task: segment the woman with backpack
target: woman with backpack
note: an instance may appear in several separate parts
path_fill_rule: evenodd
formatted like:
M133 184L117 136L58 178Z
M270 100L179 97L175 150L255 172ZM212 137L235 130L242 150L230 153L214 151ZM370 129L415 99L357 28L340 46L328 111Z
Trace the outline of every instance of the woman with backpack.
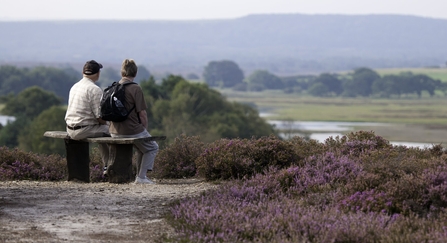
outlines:
M141 87L133 81L137 74L138 68L134 60L130 59L125 59L122 64L121 73L122 79L117 83L123 85L125 87L124 96L125 100L124 105L129 113L125 120L119 122L111 121L110 126L110 133L112 137L133 138L140 138L151 137L147 129L148 123L147 113L146 111L147 107ZM138 161L139 165L135 181L136 184L156 184L147 177L147 171L153 171L154 161L159 149L158 144L154 141L143 140L139 143L135 144L136 149L139 154L138 158L142 161Z

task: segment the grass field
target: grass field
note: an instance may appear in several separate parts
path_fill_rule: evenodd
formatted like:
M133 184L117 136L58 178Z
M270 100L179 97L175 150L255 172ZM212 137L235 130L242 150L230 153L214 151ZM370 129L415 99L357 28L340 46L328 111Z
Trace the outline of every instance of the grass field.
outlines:
M407 99L333 98L326 98L306 97L293 94L285 94L282 92L273 91L244 93L227 90L220 90L220 92L226 96L229 101L235 101L255 105L260 112L263 113L267 120L313 121L369 122L388 123L388 126L360 127L357 129L372 131L390 141L419 142L422 143L447 144L447 98L439 97L435 98Z
M447 98L398 99L340 98L326 98L306 97L293 94L285 94L281 92L265 91L267 92L247 92L249 93L222 90L221 92L230 100L245 103L254 104L261 113L267 113L266 119L292 120L303 121L341 121L374 122L400 123L411 124L447 124Z
M435 99L427 96L420 99L416 97L403 99L381 99L359 98L321 98L305 96L294 94L286 94L281 91L247 92L237 92L230 90L218 90L231 101L254 104L260 112L270 114L266 119L294 120L299 121L345 121L368 122L383 122L390 123L443 126L447 124L447 98L440 94ZM379 69L375 70L382 76L387 75L398 75L404 72L411 72L414 74L424 74L447 83L447 68L394 68L392 69Z

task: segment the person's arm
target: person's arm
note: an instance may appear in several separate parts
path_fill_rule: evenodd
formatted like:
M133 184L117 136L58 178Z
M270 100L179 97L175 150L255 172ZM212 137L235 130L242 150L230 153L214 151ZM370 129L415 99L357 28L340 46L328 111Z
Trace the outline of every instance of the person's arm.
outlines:
M138 115L140 119L142 125L147 129L148 123L147 114L146 110L141 110L143 111L138 112Z
M107 125L107 121L103 120L100 116L100 103L103 92L97 85L96 87L87 93L90 94L90 104L91 110L93 114L96 118L99 124L102 125Z

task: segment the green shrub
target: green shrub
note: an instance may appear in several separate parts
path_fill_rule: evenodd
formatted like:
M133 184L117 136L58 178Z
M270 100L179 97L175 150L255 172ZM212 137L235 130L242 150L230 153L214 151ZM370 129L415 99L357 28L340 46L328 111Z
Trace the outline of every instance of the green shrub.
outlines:
M187 178L195 176L197 171L196 170L195 160L199 157L202 152L204 147L204 143L199 140L201 139L197 136L189 137L183 134L178 137L174 139L174 142L168 145L162 150L160 151L155 160L154 172L154 176L162 178Z
M302 157L295 153L294 148L291 143L282 140L274 136L270 136L257 139L220 139L208 145L203 153L197 158L196 163L198 171L198 175L209 180L248 178L256 173L260 173L270 167L284 168L297 163Z

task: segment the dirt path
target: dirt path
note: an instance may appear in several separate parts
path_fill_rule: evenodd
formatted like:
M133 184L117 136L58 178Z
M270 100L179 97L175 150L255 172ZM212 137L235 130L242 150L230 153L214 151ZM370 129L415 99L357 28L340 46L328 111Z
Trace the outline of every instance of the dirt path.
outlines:
M113 184L107 183L45 182L19 181L0 182L0 242L158 242L163 235L173 235L174 231L166 222L164 215L169 209L169 205L172 201L192 195L196 195L214 186L193 178L187 180L168 180L160 181L155 185Z

